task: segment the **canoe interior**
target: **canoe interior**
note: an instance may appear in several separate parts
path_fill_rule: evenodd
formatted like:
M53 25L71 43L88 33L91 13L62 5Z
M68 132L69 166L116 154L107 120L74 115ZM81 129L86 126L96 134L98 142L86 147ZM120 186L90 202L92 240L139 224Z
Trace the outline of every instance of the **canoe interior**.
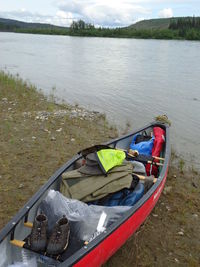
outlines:
M31 228L25 227L23 222L33 222L39 206L41 202L48 194L49 190L53 189L59 191L61 179L61 175L63 172L72 170L76 168L76 161L82 158L80 155L76 155L72 160L68 162L55 173L49 180L30 200L8 224L4 228L0 233L0 267L8 266L14 262L18 262L22 261L23 257L34 255L38 258L42 257L37 261L40 262L38 266L49 266L46 263L45 258L37 253L31 252L23 248L15 246L10 243L10 240L14 239L19 240L23 240L31 233ZM155 123L157 124L151 124L137 131L118 139L112 140L109 145L114 148L119 148L127 150L132 140L134 134L138 133L145 130L149 135L152 131L154 126L159 126L166 130L166 135L167 135L168 128L166 125ZM164 165L159 168L159 174L158 180L163 178L167 168L169 159L169 146L166 141L163 147L162 152L160 156L165 158ZM60 265L64 266L68 266L67 260L64 265L58 260L53 259L52 266L56 266ZM84 253L81 249L79 254L79 250L80 248L80 243L77 247L76 255ZM140 200L141 203L143 203L146 195L149 193L147 192ZM96 243L94 239L94 242L92 241L90 246L94 245L94 247L96 246L98 241ZM81 247L84 248L84 242ZM156 183L154 186L156 191ZM130 209L134 210L134 206ZM165 139L168 140L168 135Z

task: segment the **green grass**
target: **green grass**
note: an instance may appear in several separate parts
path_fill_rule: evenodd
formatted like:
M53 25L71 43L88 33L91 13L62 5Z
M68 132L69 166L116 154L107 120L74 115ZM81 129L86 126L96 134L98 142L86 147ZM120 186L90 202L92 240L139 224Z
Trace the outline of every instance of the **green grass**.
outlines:
M159 19L155 19L143 20L138 22L134 24L128 27L136 30L155 30L155 29L159 30L164 29L168 29L168 28L170 24L171 19L169 18L163 18Z

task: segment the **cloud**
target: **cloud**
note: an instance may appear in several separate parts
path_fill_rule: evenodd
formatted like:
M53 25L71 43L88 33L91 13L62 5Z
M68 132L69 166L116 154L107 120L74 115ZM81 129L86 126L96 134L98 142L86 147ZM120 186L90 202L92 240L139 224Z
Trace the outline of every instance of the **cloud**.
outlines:
M137 21L139 17L143 17L151 14L151 10L145 8L133 1L129 0L108 0L110 1L102 0L89 0L85 1L79 0L75 0L71 1L59 1L58 6L59 10L63 12L69 12L78 19L82 19L88 22L92 23L96 25L109 26L122 26L129 25Z
M74 18L72 13L69 12L57 11L55 15L53 16L45 14L43 14L35 12L34 13L26 10L26 9L23 8L21 9L8 12L4 11L0 11L0 17L5 18L13 19L31 23L45 23L52 24L60 26L69 26L72 22Z
M160 16L158 17L164 18L168 18L173 17L173 10L170 8L166 8L164 9L159 11L158 15Z
M9 11L11 12L1 11L0 13L0 17L8 18L10 19L23 20L29 22L36 22L40 20L45 21L48 16L37 13L33 13L23 8L19 10Z
M10 0L8 1L0 1L0 17L8 18L30 22L34 22L49 23L62 26L69 26L73 20L83 19L84 21L92 23L96 25L113 27L129 25L138 21L142 18L145 19L160 17L165 17L163 18L172 17L174 13L177 16L191 15L195 14L198 17L200 8L200 0L120 0L60 0L42 1L36 0L22 1ZM163 8L167 6L171 8Z

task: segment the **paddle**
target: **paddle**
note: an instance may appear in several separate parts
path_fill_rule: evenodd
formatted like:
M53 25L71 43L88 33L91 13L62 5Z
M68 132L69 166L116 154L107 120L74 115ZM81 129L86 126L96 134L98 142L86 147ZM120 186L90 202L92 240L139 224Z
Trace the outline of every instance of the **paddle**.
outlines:
M144 155L133 156L133 155L129 153L126 155L130 158L136 160L134 161L144 162L142 163L147 163L159 166L163 166L163 163L155 162L153 157L152 156Z

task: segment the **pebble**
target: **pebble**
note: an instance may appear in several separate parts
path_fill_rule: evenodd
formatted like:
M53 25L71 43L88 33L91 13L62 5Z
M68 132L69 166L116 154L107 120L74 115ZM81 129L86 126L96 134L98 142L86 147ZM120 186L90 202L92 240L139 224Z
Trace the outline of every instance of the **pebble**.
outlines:
M56 141L56 138L52 136L51 139L51 141Z
M24 184L20 184L18 188L20 189L24 187Z
M7 102L9 100L6 98L2 98L2 101Z
M49 131L49 130L45 128L46 129L43 129L44 132L51 133L51 131Z
M175 262L179 263L179 261L176 257L175 260Z
M31 139L36 140L36 137L34 136L31 137L33 138Z
M198 218L198 214L194 214L192 215L194 218Z
M171 209L169 206L166 206L166 208L169 212Z
M71 142L74 142L76 140L73 138L71 138Z
M72 110L71 115L73 116L77 116L77 111L76 110Z
M60 128L55 131L57 132L61 132L62 130L62 128Z
M158 215L156 214L152 214L153 217L158 217Z
M8 111L11 111L12 110L11 106L9 109L8 107Z
M0 180L2 178L1 174L0 176Z
M176 178L177 178L176 174L174 174L173 177Z
M184 235L183 231L179 231L178 234L179 235L183 236Z
M25 118L26 116L29 117L31 116L31 112L23 112L22 114Z
M195 182L192 182L192 186L196 188L198 188L198 187Z

